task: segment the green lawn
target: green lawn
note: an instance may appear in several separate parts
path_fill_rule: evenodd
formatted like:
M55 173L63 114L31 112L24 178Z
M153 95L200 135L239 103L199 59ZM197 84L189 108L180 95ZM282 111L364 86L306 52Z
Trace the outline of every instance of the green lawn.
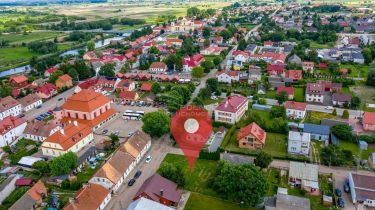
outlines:
M25 34L6 34L0 35L0 40L5 40L10 42L10 45L15 44L28 43L28 42L45 40L52 39L53 39L56 37L60 37L65 35L65 33L61 32L31 32L33 33Z
M219 98L215 100L210 98L205 98L204 100L203 98L203 103L204 105L208 105L222 102L224 99L225 98Z
M275 157L285 157L285 156L287 153L287 136L283 134L273 133L267 133L265 148L264 146L263 150L264 151L271 155Z
M113 29L116 30L135 30L143 27L145 25L136 25L132 26L128 25L123 25L119 24L117 25L113 25Z
M298 102L304 102L305 100L305 89L303 88L294 88L295 92L294 93L294 100Z
M244 23L245 24L240 24L240 27L245 27L248 31L252 29L256 26L258 26L256 24Z
M353 154L354 155L358 157L359 155L359 149L358 144L350 142L340 140L339 145L339 146L341 149L350 150ZM373 147L370 145L369 144L368 150L362 150L361 155L361 159L363 159L367 160L370 153L375 152L375 147Z
M315 124L320 124L321 120L324 119L337 119L337 116L331 115L333 114L320 112L309 111L307 114L307 116L305 122L307 122Z
M267 93L263 96L266 98L268 98L275 99L276 97L276 91L274 90L269 90L265 92Z
M369 66L368 65L350 64L340 64L340 68L346 68L351 70L349 76L354 77L362 77L366 78L368 73Z
M188 200L184 209L185 210L249 210L254 208L243 208L238 205L238 204L223 200L222 200L218 198L205 195L192 192Z
M184 188L190 191L196 192L211 196L218 197L217 193L213 190L208 187L208 182L210 178L212 178L216 170L217 165L217 161L204 160L198 159L196 160L195 165L193 171L189 171L188 163L184 155L171 154L167 154L163 161L163 162L172 163L175 165L180 165L184 172L186 176L186 184Z
M335 44L330 43L324 44L320 44L314 41L311 41L310 44L310 48L312 49L316 49L329 48Z

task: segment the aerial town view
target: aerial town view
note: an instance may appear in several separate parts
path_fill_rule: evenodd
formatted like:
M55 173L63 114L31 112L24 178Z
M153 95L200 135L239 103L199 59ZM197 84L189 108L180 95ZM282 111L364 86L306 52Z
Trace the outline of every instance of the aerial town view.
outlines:
M0 0L0 210L267 210L375 210L375 0L116 0Z

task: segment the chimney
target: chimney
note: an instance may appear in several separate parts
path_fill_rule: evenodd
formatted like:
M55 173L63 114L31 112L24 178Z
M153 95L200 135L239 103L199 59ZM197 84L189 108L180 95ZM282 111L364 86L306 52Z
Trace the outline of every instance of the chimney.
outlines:
M60 129L60 133L63 135L65 135L64 129L62 129L64 128Z
M76 120L74 121L73 122L74 126L78 126L78 122Z
M164 190L162 188L160 191L160 196L163 196Z

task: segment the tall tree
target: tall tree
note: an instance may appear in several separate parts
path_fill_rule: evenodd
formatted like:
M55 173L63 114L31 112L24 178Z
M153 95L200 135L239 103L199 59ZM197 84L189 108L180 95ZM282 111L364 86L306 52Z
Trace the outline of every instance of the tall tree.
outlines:
M110 77L114 77L115 76L114 67L115 67L114 64L110 63L108 63L104 65L100 68L99 73L99 75Z
M203 77L204 72L204 68L199 66L195 67L192 69L192 76L195 78L199 78Z
M170 124L170 118L166 112L162 111L158 111L154 112L146 113L142 119L143 124L142 129L143 131L153 137L160 137L165 134L169 132Z
M91 41L87 42L87 47L88 51L94 51L95 49L95 42L94 41Z

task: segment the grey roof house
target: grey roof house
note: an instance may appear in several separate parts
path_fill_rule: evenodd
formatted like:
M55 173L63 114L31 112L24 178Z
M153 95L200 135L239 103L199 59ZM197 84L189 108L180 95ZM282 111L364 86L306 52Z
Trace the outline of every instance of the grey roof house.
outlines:
M301 58L300 58L296 55L294 54L288 58L288 62L292 64L294 64L301 65L302 61Z
M323 141L327 141L329 140L330 132L330 127L325 125L318 125L309 123L305 123L304 125L303 132L312 134L311 135L311 139L316 140Z
M309 199L295 196L283 194L277 194L276 196L268 198L265 203L265 210L310 210L310 201Z
M352 97L351 94L339 93L333 93L332 98L333 105L340 106L344 106L346 104L350 105Z

